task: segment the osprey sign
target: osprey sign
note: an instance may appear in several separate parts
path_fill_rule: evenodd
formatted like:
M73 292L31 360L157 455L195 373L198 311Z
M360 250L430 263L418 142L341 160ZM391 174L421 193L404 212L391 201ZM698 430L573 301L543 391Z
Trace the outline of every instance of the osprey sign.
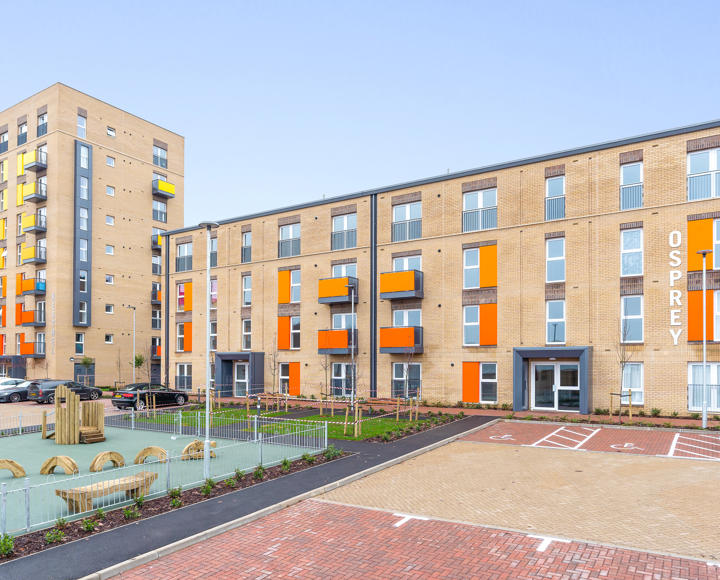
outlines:
M682 302L682 294L680 289L676 288L682 277L682 270L676 269L682 265L681 254L679 248L682 242L682 233L676 230L669 233L668 241L670 248L669 255L669 266L672 268L669 273L669 283L670 289L669 293L670 315L670 333L673 339L673 344L677 347L679 338L682 332L681 322Z

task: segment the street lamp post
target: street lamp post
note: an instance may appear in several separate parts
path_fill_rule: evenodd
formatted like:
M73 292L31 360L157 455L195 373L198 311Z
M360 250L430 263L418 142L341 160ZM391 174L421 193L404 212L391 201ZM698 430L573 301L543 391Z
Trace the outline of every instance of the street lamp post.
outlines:
M707 377L706 373L707 369L707 324L706 311L707 307L706 302L707 297L706 292L706 258L707 254L712 253L712 250L701 250L696 252L702 255L703 268L702 269L702 289L703 307L702 311L703 327L703 361L702 374L703 378L702 397L702 427L707 429L707 409L708 405L707 396Z
M210 339L211 324L210 320L211 300L211 290L210 286L211 278L210 274L211 268L210 262L211 254L211 230L220 226L215 222L202 222L198 225L205 228L207 237L206 266L206 364L205 407L205 433L203 463L204 479L210 478L210 437L209 433L210 423L210 409L209 405L211 374L211 353L210 348L211 344Z
M126 305L127 308L132 310L133 322L133 328L132 349L133 353L132 360L132 382L135 383L136 381L136 318L136 307L132 305Z
M355 332L356 328L355 321L355 312L354 308L355 298L355 287L352 283L345 286L350 289L351 299L351 367L352 371L351 394L351 408L354 412L355 400L356 375L355 366L355 349L356 345Z

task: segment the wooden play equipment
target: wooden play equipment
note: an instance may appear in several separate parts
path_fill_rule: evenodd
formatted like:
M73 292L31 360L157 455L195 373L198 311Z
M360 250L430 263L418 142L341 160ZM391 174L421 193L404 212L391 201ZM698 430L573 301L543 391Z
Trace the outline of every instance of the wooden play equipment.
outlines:
M117 452L111 451L105 451L96 455L90 465L89 472L99 472L103 470L103 466L108 462L112 462L114 467L123 467L125 464L124 457Z
M40 472L41 475L47 475L53 473L56 467L61 467L65 474L69 475L80 472L77 464L73 459L68 456L61 455L51 457L44 462L41 467Z
M136 456L134 460L134 464L143 464L147 458L152 456L156 457L159 462L167 462L167 451L161 447L155 446L148 446L140 451Z
M67 501L68 507L74 513L91 511L93 509L92 502L93 498L114 494L120 491L125 491L128 498L148 495L151 486L157 478L157 473L142 471L135 475L101 482L73 489L56 489L56 495Z
M23 467L16 462L12 460L8 459L0 459L0 469L6 469L10 470L15 478L24 477L27 475Z
M55 392L55 430L52 434L47 432L47 413L43 411L42 422L42 439L55 439L56 444L65 445L83 443L93 443L105 441L104 432L104 404L100 401L91 401L80 404L80 397L65 385L59 385ZM64 400L66 406L61 405Z
M188 444L182 451L181 460L189 460L204 459L204 441L196 440ZM214 448L217 446L215 441L210 441L210 447ZM215 452L211 450L210 454L211 458L217 457L216 456Z

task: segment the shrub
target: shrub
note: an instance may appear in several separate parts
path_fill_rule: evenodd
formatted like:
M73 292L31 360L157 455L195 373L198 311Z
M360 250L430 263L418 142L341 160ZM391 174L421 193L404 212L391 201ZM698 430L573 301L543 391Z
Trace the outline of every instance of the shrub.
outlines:
M243 478L245 474L243 470L237 469L235 469L235 477L238 481L242 479Z
M181 496L182 488L179 486L170 490L169 495L172 498L178 498Z
M265 469L262 465L258 465L254 471L253 474L253 479L257 481L260 481L264 478L265 474Z
M215 487L217 485L215 481L211 478L209 478L205 480L205 484L209 486L210 486L211 489Z
M594 410L594 414L597 415L609 415L609 409L605 408L595 408Z
M661 425L666 428L671 428L672 426L673 425L669 422L665 422Z
M13 553L14 547L14 537L8 534L2 534L0 537L0 556L7 556Z
M127 520L139 518L137 517L141 516L136 507L128 507L123 510L123 515L124 519L129 519Z
M513 419L514 417L514 413L509 413L504 416L505 419Z
M501 406L501 410L511 410L511 405L508 403L502 403Z
M59 542L63 541L65 537L65 533L59 529L55 528L48 531L45 535L45 539L46 543L50 544Z
M302 460L306 462L309 466L315 462L315 457L309 454L310 453L306 453L302 455Z
M283 473L287 473L290 469L291 463L287 458L284 458L281 464L281 470Z
M391 432L386 432L382 434L381 438L383 442L387 442L391 440L391 436L392 436Z
M646 415L645 411L641 409L638 413L638 416L643 417L647 416Z
M173 508L178 508L182 506L182 502L179 498L175 497L173 497L170 502L170 507Z
M237 484L237 480L233 477L226 479L225 482L224 482L227 487L234 488Z
M82 526L85 531L90 532L94 532L98 524L95 520L88 518L82 520Z
M700 413L695 412L690 414L690 417L695 420L700 419Z
M143 507L144 503L144 496L139 496L135 498L134 501L135 506L139 509Z
M678 411L673 411L671 415L673 416L671 417L678 417L679 414Z
M342 451L334 446L333 444L330 444L323 454L324 454L325 459L330 460L334 459L342 455Z
M462 418L464 417L464 413L465 412L461 411L456 415L458 418Z
M56 520L55 528L60 529L64 529L67 525L67 520L64 518L60 518Z
M213 487L206 483L201 487L201 492L203 496L209 496L212 491Z
M96 519L100 520L104 520L105 518L105 512L102 508L98 508L96 511L95 515Z

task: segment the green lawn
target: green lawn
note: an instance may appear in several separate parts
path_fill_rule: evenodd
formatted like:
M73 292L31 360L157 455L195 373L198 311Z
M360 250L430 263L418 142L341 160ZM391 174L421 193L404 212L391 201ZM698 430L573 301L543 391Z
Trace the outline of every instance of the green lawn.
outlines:
M381 435L386 432L394 430L428 423L428 420L410 421L401 419L396 423L394 416L374 419L368 419L363 421L362 426L362 434L356 439L365 439ZM344 415L337 414L333 417L326 415L315 415L308 417L303 417L303 421L328 421L328 437L336 439L345 439L352 440L356 438L352 436L353 430L350 417L348 424L348 435L343 434Z

